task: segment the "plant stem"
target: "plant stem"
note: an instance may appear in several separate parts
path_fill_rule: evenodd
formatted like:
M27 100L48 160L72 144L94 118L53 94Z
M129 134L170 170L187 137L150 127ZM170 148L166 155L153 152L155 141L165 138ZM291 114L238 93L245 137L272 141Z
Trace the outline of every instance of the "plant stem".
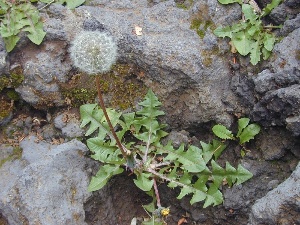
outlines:
M263 27L267 29L269 28L274 29L278 29L282 28L282 25L275 26L271 25L268 25Z
M42 7L37 10L39 11L45 8L54 2L56 0L52 0L52 1L48 3Z
M98 93L99 103L102 109L107 122L109 126L111 132L113 136L116 141L118 147L121 151L122 154L125 159L127 158L127 155L124 149L124 148L116 134L115 130L114 129L107 113L106 107L105 107L102 95L100 84L99 76L96 76L96 84Z
M157 186L156 180L157 179L153 178L153 185L156 197L157 205L158 208L162 207L161 206L160 198Z

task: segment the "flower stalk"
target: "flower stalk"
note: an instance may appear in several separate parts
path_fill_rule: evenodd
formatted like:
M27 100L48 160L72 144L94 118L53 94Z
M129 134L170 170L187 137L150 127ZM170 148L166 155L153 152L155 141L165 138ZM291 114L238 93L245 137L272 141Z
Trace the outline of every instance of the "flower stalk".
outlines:
M120 150L122 154L125 159L127 158L127 155L124 148L119 139L116 133L109 117L107 113L107 111L103 100L102 93L101 89L99 76L96 76L96 83L98 95L99 100L99 104L102 109L107 122L109 126L111 132L113 136L116 141L117 145Z

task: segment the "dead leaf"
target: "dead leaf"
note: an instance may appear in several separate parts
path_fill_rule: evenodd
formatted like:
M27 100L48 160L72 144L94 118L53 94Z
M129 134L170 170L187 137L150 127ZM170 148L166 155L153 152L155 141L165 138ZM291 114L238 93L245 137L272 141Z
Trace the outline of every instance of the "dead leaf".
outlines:
M229 44L231 47L231 52L233 53L237 53L237 49L235 47L232 42L229 42Z
M135 27L135 33L137 36L141 36L142 34L142 27L136 26Z
M182 218L179 220L177 225L182 225L183 223L187 223L187 222L186 218Z

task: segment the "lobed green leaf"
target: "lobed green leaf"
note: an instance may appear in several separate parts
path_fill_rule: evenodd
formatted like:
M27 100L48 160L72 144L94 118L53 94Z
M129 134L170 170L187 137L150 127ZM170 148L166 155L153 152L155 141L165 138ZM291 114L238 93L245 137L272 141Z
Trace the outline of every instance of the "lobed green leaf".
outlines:
M218 0L219 2L219 3L223 4L227 4L236 3L242 4L242 0Z
M275 36L273 34L269 34L267 32L264 36L263 45L264 43L264 48L270 52L272 51L276 40Z
M236 136L237 137L239 137L244 128L247 127L250 121L250 119L248 118L240 118L238 121L238 132Z
M230 26L227 26L223 27L219 27L215 29L213 33L218 37L223 37L221 38L227 37L231 38L232 36L232 30Z
M272 2L268 4L267 5L263 10L262 13L262 17L266 16L275 8L283 1L281 0L272 0Z
M213 140L211 144L207 144L201 141L200 142L201 146L203 150L203 158L206 164L207 163L208 163L212 157L213 155L216 160L226 148L226 145L220 141L216 140Z
M207 195L207 196L204 203L203 208L205 208L211 205L215 206L221 204L223 201L223 196L219 189L218 190L218 186L216 186L213 184L211 184L208 190Z
M150 179L151 175L150 173L142 173L137 175L137 179L134 179L134 182L137 187L144 191L146 191L146 192L151 190L153 186L153 181L154 180Z
M16 45L20 38L17 36L10 36L8 37L4 37L3 40L4 41L7 52L11 52Z
M247 4L243 4L242 7L242 11L244 14L246 20L250 20L248 21L252 24L255 24L256 20L257 22L258 16L254 11L251 5Z
M226 179L228 183L229 186L231 186L234 184L238 185L250 179L253 175L253 174L239 164L238 167L238 169L236 169L232 166L231 166L229 162L226 162Z
M252 44L251 48L252 46L252 48L250 52L250 61L252 65L256 65L260 60L261 56L261 50L260 52L261 47L260 45L260 41L256 41Z
M111 146L110 143L107 143L105 142L101 139L97 137L95 138L91 138L87 140L87 145L90 150L94 153L91 157L94 158L94 159L104 163L118 163L120 164L122 162L120 157L118 156L122 153L121 152L116 146Z
M113 176L119 174L123 172L123 171L124 170L117 165L113 165L107 164L103 166L102 166L98 172L97 172L96 176L92 177L92 178L88 187L88 191L90 192L98 190L105 186L109 179Z
M85 135L88 136L97 131L98 131L98 136L100 139L104 139L108 134L113 142L114 141L115 141L111 134L110 135L109 126L104 115L103 110L98 108L97 104L87 104L80 106L81 123L80 128L87 126L89 123L89 127ZM120 117L122 113L116 111L116 110L107 108L107 113L110 119L113 126L114 128L117 124L121 123L120 121ZM121 133L119 134L123 134L125 133Z
M251 124L245 128L242 132L239 137L240 141L240 144L242 144L249 141L249 140L254 139L254 138L260 131L260 126L257 124Z
M59 0L56 2L62 4L66 3L67 8L71 9L75 9L77 7L81 5L86 1L84 0Z
M206 164L203 158L202 157L202 150L197 147L192 145L185 151L184 146L185 145L181 145L179 149L175 150L171 148L168 145L161 149L161 153L162 152L169 154L165 157L165 161L176 161L182 164L182 169L183 167L186 171L195 173L200 172L206 169Z
M266 60L270 57L271 53L271 51L268 51L264 46L262 49L263 59Z
M252 49L252 45L254 42L250 35L245 31L240 31L238 32L233 34L232 37L232 42L235 47L240 54L244 56L245 56L250 53L251 49Z
M30 26L23 29L25 31L29 32L29 34L27 36L31 41L37 45L40 45L44 38L46 34L47 33L43 31L43 25L40 21L39 23L35 24L35 26Z
M218 137L222 139L232 139L233 141L234 137L231 131L226 128L225 126L221 125L215 125L212 129L213 133Z

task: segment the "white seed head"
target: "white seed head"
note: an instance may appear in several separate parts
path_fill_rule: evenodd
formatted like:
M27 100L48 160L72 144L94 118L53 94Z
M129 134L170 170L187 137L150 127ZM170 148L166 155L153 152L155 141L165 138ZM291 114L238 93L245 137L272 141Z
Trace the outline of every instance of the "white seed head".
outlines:
M116 62L117 56L117 46L112 37L108 34L103 32L95 31L83 31L75 38L70 49L70 57L74 65L82 71L91 74L104 73L109 71L112 65Z

